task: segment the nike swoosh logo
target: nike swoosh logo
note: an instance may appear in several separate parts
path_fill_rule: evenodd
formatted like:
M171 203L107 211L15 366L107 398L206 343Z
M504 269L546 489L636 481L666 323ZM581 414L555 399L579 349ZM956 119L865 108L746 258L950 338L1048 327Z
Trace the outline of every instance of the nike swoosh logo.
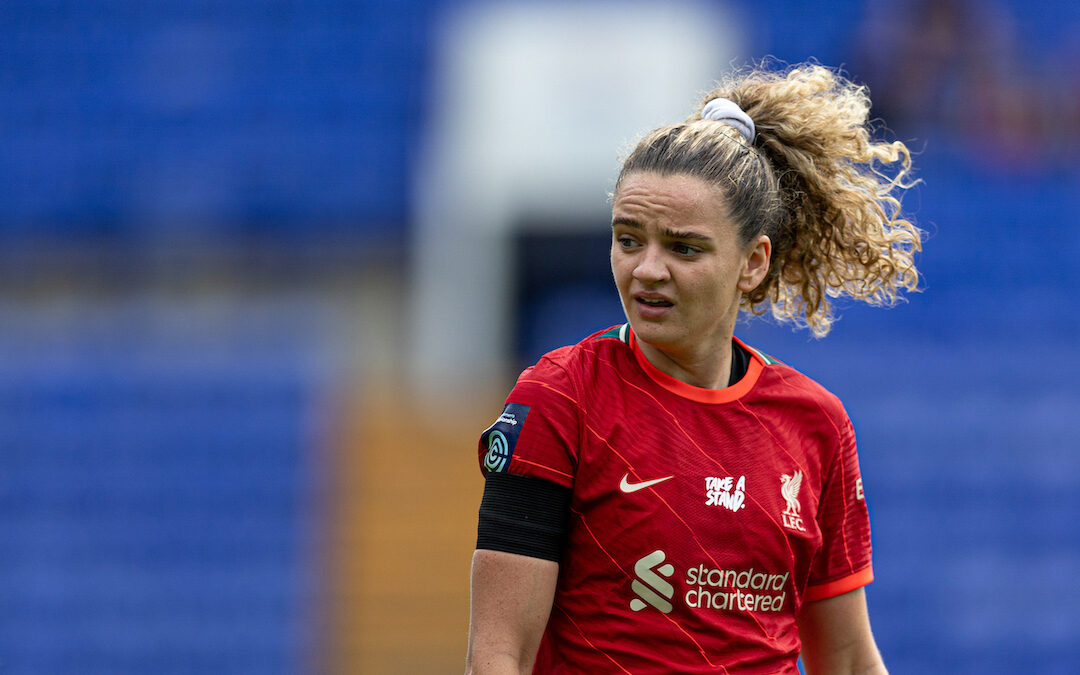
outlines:
M648 487L661 483L674 477L675 476L669 476L640 482L632 483L628 482L629 474L627 473L622 478L620 485L620 490L625 493L629 494Z

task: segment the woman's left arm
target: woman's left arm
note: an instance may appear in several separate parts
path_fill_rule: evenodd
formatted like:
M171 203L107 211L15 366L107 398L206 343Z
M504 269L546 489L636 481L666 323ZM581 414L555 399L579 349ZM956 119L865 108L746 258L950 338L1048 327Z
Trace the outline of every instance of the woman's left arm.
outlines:
M798 619L798 626L802 647L802 660L807 675L846 675L850 674L887 675L886 669L871 632L864 590L860 588L841 595L804 604Z

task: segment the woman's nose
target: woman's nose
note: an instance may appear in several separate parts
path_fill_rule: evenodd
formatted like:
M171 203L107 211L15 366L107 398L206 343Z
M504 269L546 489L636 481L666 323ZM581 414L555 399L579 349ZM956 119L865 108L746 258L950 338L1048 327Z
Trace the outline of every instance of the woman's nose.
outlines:
M652 285L669 279L670 275L662 252L658 246L649 245L644 248L633 273L634 278L644 284Z

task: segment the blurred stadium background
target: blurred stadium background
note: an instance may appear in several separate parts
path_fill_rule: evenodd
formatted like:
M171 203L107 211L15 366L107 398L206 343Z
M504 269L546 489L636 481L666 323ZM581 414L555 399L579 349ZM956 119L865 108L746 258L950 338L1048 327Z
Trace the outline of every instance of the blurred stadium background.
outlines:
M929 235L922 260L927 291L890 312L851 307L824 342L758 320L740 327L742 337L816 377L844 399L857 427L875 534L877 580L868 590L879 645L895 673L1074 673L1080 637L1080 359L1078 355L1080 268L1080 4L1067 0L872 0L640 3L251 1L3 0L0 17L0 673L407 673L460 671L466 641L468 568L480 484L474 439L496 414L515 371L544 351L621 319L606 267L606 200L621 147L645 127L675 120L725 67L767 54L792 63L814 57L871 86L876 111L914 150L923 184L906 204Z

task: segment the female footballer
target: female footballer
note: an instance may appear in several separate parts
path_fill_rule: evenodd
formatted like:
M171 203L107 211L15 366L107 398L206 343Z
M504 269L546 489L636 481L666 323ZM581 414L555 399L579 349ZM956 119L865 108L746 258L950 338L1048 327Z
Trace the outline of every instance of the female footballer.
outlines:
M624 162L613 194L611 268L628 322L551 352L521 374L496 422L480 436L479 457L486 478L471 576L471 605L467 673L796 673L800 655L807 674L886 673L872 634L863 589L873 578L869 527L853 428L839 400L814 381L732 336L739 311L770 314L824 336L834 319L829 299L843 295L875 305L889 305L919 284L913 256L921 247L920 231L900 214L899 193L910 186L910 153L901 142L878 142L870 136L868 92L829 68L810 64L776 70L763 66L734 73L707 96L686 121L649 132Z

